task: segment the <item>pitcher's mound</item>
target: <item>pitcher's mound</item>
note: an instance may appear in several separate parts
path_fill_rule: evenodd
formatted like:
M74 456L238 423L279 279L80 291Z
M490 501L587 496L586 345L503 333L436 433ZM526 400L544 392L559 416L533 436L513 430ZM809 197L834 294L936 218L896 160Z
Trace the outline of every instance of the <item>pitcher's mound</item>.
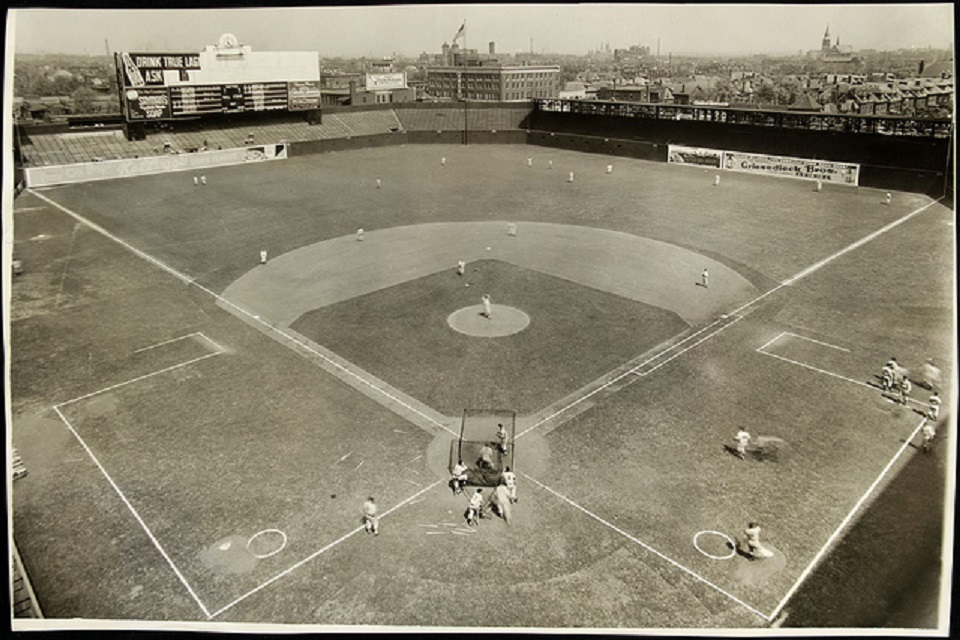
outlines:
M451 314L448 318L448 324L455 330L464 334L479 337L500 337L514 334L526 328L530 322L530 317L522 311L512 307L501 305L492 305L491 318L484 317L482 304L463 308Z

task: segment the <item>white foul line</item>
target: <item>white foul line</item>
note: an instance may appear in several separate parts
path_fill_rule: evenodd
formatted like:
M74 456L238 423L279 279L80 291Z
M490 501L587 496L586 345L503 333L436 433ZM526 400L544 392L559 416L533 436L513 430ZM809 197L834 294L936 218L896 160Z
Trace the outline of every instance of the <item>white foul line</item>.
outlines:
M325 552L363 530L363 525L358 527L309 555L305 558L279 573L213 613L208 615L208 620L216 617L245 599L254 594ZM380 517L384 517L441 483L443 480L437 480L383 513Z
M521 437L533 429L563 413L630 374L645 376L671 360L715 335L742 318L739 313L770 295L812 273L839 257L857 248L908 220L940 201L935 200L869 234L828 257L807 268L775 287L725 315L736 316L736 320L706 337L644 373L637 373L640 368L669 352L700 333L712 327L722 320L717 320L673 346L611 380L594 390L548 416L516 435L515 439ZM826 346L847 351L846 349L825 343L819 343ZM764 346L765 347L774 342L785 333L782 333ZM814 342L818 341L800 336L796 336Z
M837 252L808 267L765 293L744 304L727 315L737 314L784 287L790 285L816 271L837 258L857 248L899 225L933 205L939 202L942 198L930 202L914 211L894 221L858 240Z
M757 349L758 352L764 355L774 358L805 368L836 378L862 386L873 389L873 386L865 382L854 379L800 362L782 356Z
M214 356L221 355L221 352L214 352L198 357L179 364L175 365L110 386L54 405L54 409L115 389L179 368L195 363Z
M77 220L121 245L147 261L167 272L182 281L189 284L191 279L164 264L160 261L132 246L100 226L59 204L40 193L30 188L26 190Z
M200 335L199 332L194 332L189 334L168 340L145 347L135 350L134 353L138 353L146 351L191 337L198 335Z
M840 534L842 530L846 527L890 469L900 457L926 422L928 418L924 417L912 433L887 464L867 490L854 506L806 568L778 605L767 618L771 620L776 618L782 609L819 562Z
M396 403L456 437L458 434L436 420L375 385L354 372L281 330L275 327L239 306L224 298L215 292L197 283L192 279L152 257L92 222L41 194L28 188L27 190L79 221L109 238L139 256L162 269L188 285L194 286L241 313L260 325L276 333L325 361L329 364L352 377Z
M738 598L676 561L613 524L607 521L533 478L524 473L520 472L526 478L547 491L558 497L580 511L666 561L701 582L727 597L759 617L769 620L767 616Z
M769 346L775 342L787 332L781 332L780 334L773 338L763 345L756 350L761 352Z
M60 410L59 406L53 406L54 409L60 418L85 450L123 502L139 523L151 541L172 569L175 574L204 613L209 618L210 614L207 608L184 577L136 510L85 442Z
M848 377L804 363L769 352L763 351L761 347L756 350L758 353L796 365L823 374L848 382L872 389L876 390L876 387L868 383ZM920 406L926 407L927 403L907 397L907 401Z
M789 332L785 332L780 335L788 335L824 346L849 353L850 350L842 347L797 334Z
M695 343L675 354L646 371L642 373L637 373L640 377L648 375L664 365L688 351L694 348L709 339L717 335L744 318L741 316L736 316L734 320L709 335L705 336Z
M624 378L633 374L644 376L652 372L682 354L721 332L742 318L738 315L735 320L672 356L644 373L638 373L639 369L656 360L722 321L717 320L680 341L610 380L574 401L542 419L515 436L514 441L528 432L549 421Z

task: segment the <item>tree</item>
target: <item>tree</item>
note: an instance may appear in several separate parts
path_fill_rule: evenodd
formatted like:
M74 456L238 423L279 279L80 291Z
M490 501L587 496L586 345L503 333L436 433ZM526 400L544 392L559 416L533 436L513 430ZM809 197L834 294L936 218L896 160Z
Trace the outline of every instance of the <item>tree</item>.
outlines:
M773 84L768 82L763 82L755 89L754 96L757 102L769 104L776 104L776 90Z
M74 113L81 114L89 114L97 111L96 94L93 90L85 86L81 86L72 93Z

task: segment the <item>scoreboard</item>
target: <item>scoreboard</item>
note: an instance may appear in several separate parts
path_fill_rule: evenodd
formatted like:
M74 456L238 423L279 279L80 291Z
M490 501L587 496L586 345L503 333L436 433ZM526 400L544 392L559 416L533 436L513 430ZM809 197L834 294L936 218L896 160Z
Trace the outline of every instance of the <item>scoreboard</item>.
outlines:
M127 116L131 120L152 120L215 114L276 111L299 111L319 108L319 83L308 81L294 82L272 82L236 84L130 88L125 91L124 98Z
M293 52L256 54L223 39L218 47L195 54L166 54L116 53L115 58L122 108L127 121L151 121L211 115L287 111L314 111L320 108L319 70L315 53Z

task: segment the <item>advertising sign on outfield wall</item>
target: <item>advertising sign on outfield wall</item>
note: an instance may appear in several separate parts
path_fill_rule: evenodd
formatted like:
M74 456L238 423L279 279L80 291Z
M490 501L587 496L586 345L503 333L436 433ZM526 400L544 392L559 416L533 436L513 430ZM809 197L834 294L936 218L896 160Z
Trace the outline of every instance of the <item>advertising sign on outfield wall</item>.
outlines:
M668 162L671 163L704 166L718 168L722 168L723 160L723 151L705 148L691 147L672 144L668 146Z
M733 171L756 173L822 181L848 185L857 185L859 177L859 164L844 163L761 154L724 151L724 168Z

